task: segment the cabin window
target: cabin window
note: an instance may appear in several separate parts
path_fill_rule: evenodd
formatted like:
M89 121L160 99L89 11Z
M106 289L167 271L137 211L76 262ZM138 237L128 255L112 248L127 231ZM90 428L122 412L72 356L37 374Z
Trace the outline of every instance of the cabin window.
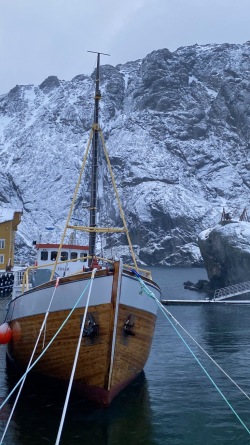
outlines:
M61 261L65 261L68 260L68 252L64 251L62 251L61 254Z
M51 261L55 261L57 257L57 253L59 252L56 251L52 251L51 254Z
M87 260L87 253L85 253L81 252L80 254L81 262L86 262Z
M0 239L0 249L5 249L5 239Z
M0 255L0 264L3 264L4 262L4 255Z
M47 261L48 259L48 252L46 251L42 251L41 254L41 261Z
M76 259L77 259L77 252L71 252L70 257L71 260Z

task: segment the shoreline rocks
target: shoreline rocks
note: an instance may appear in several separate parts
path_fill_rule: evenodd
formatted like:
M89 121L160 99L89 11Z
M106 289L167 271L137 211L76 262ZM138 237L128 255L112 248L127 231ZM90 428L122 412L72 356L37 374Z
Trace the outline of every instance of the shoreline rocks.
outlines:
M222 221L215 226L200 233L198 239L198 243L207 273L211 289L217 289L236 284L250 280L250 223L245 221L234 221Z

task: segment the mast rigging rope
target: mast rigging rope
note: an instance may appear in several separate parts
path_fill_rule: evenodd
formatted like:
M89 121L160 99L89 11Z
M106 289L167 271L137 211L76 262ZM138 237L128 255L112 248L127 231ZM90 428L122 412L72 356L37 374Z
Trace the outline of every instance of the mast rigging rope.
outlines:
M38 336L29 361L24 376L15 400L10 414L6 425L0 442L0 445L2 444L11 420L13 414L21 393L23 387L28 373L30 369L33 358L36 350L43 331L44 331L43 348L44 348L45 337L46 331L46 324L50 309L51 306L54 298L55 293L59 283L59 277L56 281L55 285L49 304L42 323Z
M10 398L19 385L20 385L27 374L37 363L42 357L58 335L76 308L83 296L86 291L90 285L90 281L89 281L71 310L57 331L42 352L29 368L28 372L26 371L22 377L19 380L3 402L0 406L0 411L4 406ZM1 442L0 445L2 445Z
M72 386L77 363L80 350L83 333L84 328L88 309L93 282L95 274L97 270L98 269L94 268L91 275L90 284L89 290L85 307L84 314L82 322L78 340L75 356L69 383L65 401L62 415L56 440L55 445L58 445L60 441L61 436L65 418Z
M226 372L221 368L209 354L205 352L205 351L198 343L182 326L175 318L162 304L156 297L153 292L149 289L141 278L139 273L133 269L133 272L137 278L140 283L142 288L149 297L155 300L156 303L162 312L176 332L196 361L209 379L231 410L237 418L250 436L250 431L246 425L234 409L230 403L207 371L198 358L187 343L171 320L170 317L174 320L176 324L181 327L184 331L199 347L213 362L230 380L230 381L234 383L241 392L250 400L249 396L238 386L234 380L230 378Z

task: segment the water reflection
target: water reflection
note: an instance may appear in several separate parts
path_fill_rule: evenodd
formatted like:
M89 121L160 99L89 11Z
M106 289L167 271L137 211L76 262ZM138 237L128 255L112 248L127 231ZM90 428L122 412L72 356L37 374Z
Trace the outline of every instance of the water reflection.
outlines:
M151 353L145 369L145 374L118 397L108 410L98 410L85 401L71 398L60 445L121 445L194 445L246 445L249 441L249 435L204 373L165 317L159 312ZM207 305L203 306L177 306L167 307L176 318L232 378L250 395L249 369L250 365L250 330L249 317L250 306ZM30 375L21 400L18 405L4 445L31 445L54 444L57 434L66 392L52 386L31 385ZM176 298L199 299L201 295L183 290L183 282L189 279L194 282L204 277L204 270L154 268L153 277L162 287L163 297ZM200 350L186 335L187 342L233 407L249 428L249 401L231 383L225 376ZM0 396L4 396L10 389L6 382L5 369L3 373L0 347ZM6 423L6 417L10 408L8 405L0 426Z
M249 326L250 306L241 304L237 305L229 304L212 304L211 306L202 308L201 315L204 323L203 332L203 338L210 350L216 353L220 352L231 353L236 353L241 350L244 345L248 346L250 341L249 332Z
M60 443L64 445L92 444L101 445L132 445L137 444L154 445L153 434L151 422L152 415L150 405L147 381L143 372L134 382L115 399L109 408L99 409L83 399L79 399L76 395L71 397ZM22 445L54 444L56 439L62 412L66 391L48 380L39 383L37 378L28 378L15 411L11 430L15 424L16 439L13 443L18 443L18 438L22 438ZM9 377L9 391L14 383Z

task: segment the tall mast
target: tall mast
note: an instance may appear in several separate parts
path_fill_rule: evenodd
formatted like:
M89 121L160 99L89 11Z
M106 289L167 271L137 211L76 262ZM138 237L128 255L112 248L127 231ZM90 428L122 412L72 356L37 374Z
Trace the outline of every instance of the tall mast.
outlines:
M90 209L90 218L89 227L96 227L97 205L97 197L98 175L98 150L99 128L99 102L101 98L100 85L100 54L109 55L107 54L97 52L96 84L95 89L95 94L94 101L95 99L94 110L93 137L92 144L92 163L91 186ZM89 233L89 256L92 257L95 255L96 237L96 232L94 231ZM91 263L93 258L89 258L89 266ZM93 52L92 50L87 52Z

